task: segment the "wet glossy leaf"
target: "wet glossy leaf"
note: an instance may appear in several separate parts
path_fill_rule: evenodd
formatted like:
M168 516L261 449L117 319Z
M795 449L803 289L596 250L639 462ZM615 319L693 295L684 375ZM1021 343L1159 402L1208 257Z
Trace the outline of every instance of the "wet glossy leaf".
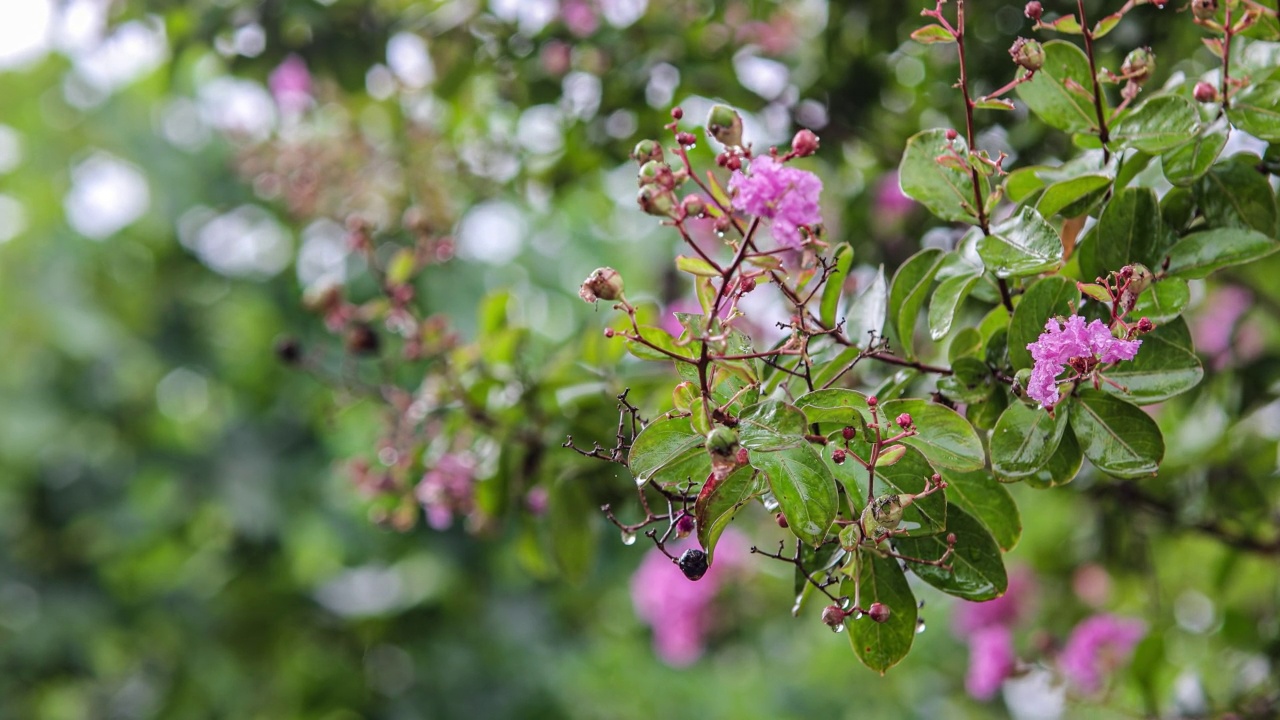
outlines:
M697 276L706 277L720 277L721 273L716 270L710 263L699 257L690 257L681 255L676 257L676 266L678 270Z
M928 315L928 321L931 339L936 341L945 338L950 331L957 310L981 276L977 273L950 277L940 283L930 299Z
M1226 143L1228 136L1226 122L1216 122L1204 131L1191 142L1162 154L1162 166L1165 177L1175 185L1189 186L1206 173L1217 158Z
M987 268L1001 278L1018 277L1037 274L1056 268L1060 265L1063 253L1061 240L1057 232L1032 208L1022 207L1011 217L992 227L991 234L981 239L978 244L978 251Z
M973 470L985 466L986 457L982 444L972 426L963 416L944 406L914 399L910 400L895 400L881 403L882 417L895 418L902 413L910 413L918 431L917 435L904 438L901 442L918 450L936 467L944 467L961 471Z
M1280 248L1280 243L1268 236L1256 231L1236 228L1222 228L1188 235L1175 244L1168 252L1169 260L1168 273L1173 276L1187 278L1202 278L1221 268L1250 262L1271 254Z
M1135 262L1151 266L1157 265L1157 254L1164 240L1164 231L1159 210L1159 201L1151 188L1133 187L1119 190L1107 205L1090 235L1091 241L1096 244L1092 256L1092 267L1081 267L1086 273L1101 276Z
M1003 551L1008 552L1016 546L1022 533L1022 523L1018 507L1008 490L985 469L966 473L946 472L944 477L948 485L945 491L949 505L960 508L981 522L987 529Z
M1234 126L1259 138L1273 142L1280 142L1280 82L1269 81L1246 87L1231 98L1231 106L1227 114Z
M1032 407L1020 402L1013 402L1001 415L995 426L990 439L990 449L993 472L1003 480L1016 480L1033 474L1047 463L1055 452L1067 427L1068 410L1065 406L1059 409L1055 418L1039 406Z
M628 465L638 485L651 481L665 485L681 483L691 479L700 483L710 471L710 460L704 448L705 441L702 435L695 433L688 418L667 418L656 420L647 425L634 440L628 456Z
M915 254L904 263L895 274L889 291L888 316L898 342L906 356L914 357L913 336L917 317L928 295L935 275L945 255L941 249L927 248Z
M818 453L810 444L773 452L750 452L750 464L767 475L769 487L788 522L790 530L806 544L816 545L822 541L837 514L838 496L835 479Z
M1018 95L1028 106L1030 110L1051 126L1069 132L1084 132L1097 128L1097 117L1091 96L1076 91L1068 87L1067 80L1082 88L1092 88L1092 79L1088 59L1084 52L1074 44L1059 40L1043 43L1046 58L1043 67L1030 81L1020 84L1017 88ZM1104 113L1109 111L1104 106Z
M918 563L909 563L911 571L927 583L951 595L973 601L989 600L1002 595L1007 588L1007 576L999 547L989 531L976 519L958 507L952 505L947 512L947 524L945 532L925 537L896 537L892 544L899 553L925 560L936 560L941 558L947 550L946 534L952 533L956 535L955 553L949 560L952 570Z
M740 416L737 430L740 444L752 451L774 451L805 444L804 436L807 431L808 422L804 413L796 407L779 401L768 400L744 409Z
M865 347L872 333L878 336L883 332L888 308L888 287L885 277L883 264L881 265L874 280L851 305L846 322L845 332L847 337L861 346Z
M834 327L836 322L836 315L844 283L853 260L854 254L852 247L847 244L841 244L836 251L834 261L835 267L832 271L823 290L820 306L820 319L825 327Z
M908 140L899 168L899 179L902 191L925 206L934 215L944 220L976 223L975 194L971 174L952 165L938 162L939 158L955 155L965 157L968 151L963 137L947 142L945 129L932 129L916 134Z
M1158 326L1155 330L1142 336L1142 344L1134 360L1120 362L1105 373L1108 378L1125 387L1126 392L1104 383L1103 389L1140 405L1161 402L1196 387L1203 376L1202 366L1194 351L1190 332L1185 321L1178 318Z
M1113 181L1110 176L1103 174L1088 174L1057 182L1047 187L1036 205L1037 210L1044 218L1050 218L1060 213L1065 217L1072 217L1082 214L1092 205L1101 199Z
M870 419L870 409L863 394L849 389L831 388L806 394L798 398L794 405L805 414L808 423L834 424L842 426L864 424Z
M1015 369L1030 368L1033 362L1031 355L1025 346L1036 341L1045 330L1046 322L1052 317L1072 315L1072 305L1079 305L1080 292L1073 281L1061 276L1051 276L1039 280L1028 289L1015 309L1009 328L1008 341L1008 352L1010 361Z
M763 481L755 470L749 466L737 469L719 482L705 484L695 502L695 513L698 542L708 554L709 563L714 561L714 550L720 536L739 510L764 491Z
M1275 193L1266 176L1256 170L1256 156L1244 155L1214 166L1194 187L1198 206L1211 227L1215 228L1228 227L1251 229L1272 237L1276 235L1277 213Z
M691 343L683 347L677 346L676 342L666 330L656 327L643 325L639 327L640 337L644 339L645 343L629 339L625 341L627 349L636 357L646 360L669 361L675 360L672 356L691 359L695 357L700 347L700 343Z
M1152 475L1157 471L1164 454L1164 441L1160 430L1152 418L1136 406L1122 399L1101 391L1084 389L1073 399L1069 419L1071 428L1085 456L1102 472L1122 478L1137 478Z
M1153 284L1139 296L1131 315L1138 318L1146 317L1157 325L1169 322L1179 316L1190 300L1190 290L1187 281L1177 278L1166 278Z
M1123 145L1150 153L1159 153L1189 142L1199 132L1199 115L1192 101L1180 95L1166 95L1153 97L1123 116L1110 129L1111 138Z
M865 666L882 674L907 655L915 638L918 613L916 601L901 566L893 559L881 557L871 552L861 552L857 561L858 595L864 608L878 602L890 608L891 614L885 623L877 623L866 617L856 620L851 617L846 620L847 633L854 652ZM855 594L855 582L850 578L841 585L840 594L853 598Z
M1083 464L1083 454L1072 430L1069 426L1064 433L1056 451L1047 463L1033 474L1022 479L1029 486L1042 489L1067 484L1077 476Z

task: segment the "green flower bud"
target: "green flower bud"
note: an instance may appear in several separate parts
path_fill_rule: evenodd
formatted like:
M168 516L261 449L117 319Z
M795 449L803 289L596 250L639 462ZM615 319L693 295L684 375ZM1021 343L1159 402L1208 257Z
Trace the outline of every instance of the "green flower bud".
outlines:
M1155 57L1148 46L1132 50L1126 57L1121 68L1122 74L1135 84L1142 85L1150 78L1155 68Z
M1015 64L1029 71L1036 71L1042 68L1045 60L1045 53L1040 43L1036 40L1018 37L1010 48L1009 52Z
M586 302L593 303L599 300L614 301L622 298L624 285L621 275L611 267L602 267L593 271L580 287L579 295Z
M706 446L709 453L725 457L735 456L739 442L737 433L730 428L723 426L717 426L707 435Z
M660 217L672 217L676 206L676 202L671 191L654 185L650 184L641 186L637 200L642 210L648 214Z
M660 176L668 169L667 165L660 160L651 160L641 165L638 174L639 184L644 185L657 182Z
M743 125L741 117L737 112L728 106L716 105L711 110L707 122L707 130L716 140L729 147L741 146Z
M632 158L638 163L642 165L650 161L663 161L663 151L660 143L651 139L645 139L638 142L633 151Z

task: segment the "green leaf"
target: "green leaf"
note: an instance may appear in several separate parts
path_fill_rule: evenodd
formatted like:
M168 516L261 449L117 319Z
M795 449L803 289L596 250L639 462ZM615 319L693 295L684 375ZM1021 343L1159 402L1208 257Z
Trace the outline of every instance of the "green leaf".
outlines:
M795 406L803 412L809 423L834 424L842 427L847 426L862 427L870 420L870 408L863 394L849 389L832 388L816 391L803 395L795 401Z
M918 563L911 564L910 569L921 579L948 594L972 601L990 600L1003 594L1007 588L1007 576L999 547L993 537L980 522L957 506L948 507L946 532L923 537L906 536L894 538L892 544L900 554L927 560L939 560L947 550L946 534L950 533L956 536L955 552L949 560L952 570Z
M949 142L944 129L932 129L916 134L908 140L899 168L899 178L902 192L923 204L934 215L944 220L976 223L977 212L974 206L975 194L971 174L954 166L939 163L938 158L954 154L966 158L968 149L962 137Z
M1140 405L1161 402L1195 387L1203 377L1203 369L1194 351L1190 332L1185 321L1177 318L1142 336L1142 344L1133 361L1121 361L1105 373L1107 378L1126 387L1127 393L1109 385L1104 385L1103 389Z
M977 328L971 327L965 327L958 331L951 341L948 347L948 361L954 365L957 359L968 356L977 356L982 350L983 339Z
M955 359L952 363L953 375L939 378L937 382L939 391L952 401L965 404L978 403L985 401L990 391L991 374L985 363L972 356L963 356Z
M1117 26L1123 17L1123 13L1114 13L1103 18L1096 23L1092 32L1094 41L1108 34Z
M1194 187L1197 202L1209 226L1214 228L1227 227L1251 229L1272 237L1276 235L1277 216L1276 197L1266 176L1256 170L1256 156L1244 155L1214 166Z
M720 277L721 273L716 270L710 263L699 257L692 257L680 255L676 257L676 266L678 270L697 276L704 277Z
M1149 286L1138 298L1131 315L1133 317L1146 317L1158 326L1168 322L1179 316L1190 300L1190 289L1187 281L1177 278L1165 278Z
M990 235L982 238L978 244L978 252L987 268L1001 278L1018 277L1037 274L1056 268L1060 265L1064 247L1058 234L1035 209L1024 206L1009 218L993 227Z
M987 471L979 470L967 473L950 472L943 474L948 486L945 491L949 504L968 513L980 521L992 535L1003 552L1008 552L1016 546L1022 533L1022 522L1017 505L1008 490Z
M1073 399L1069 419L1071 428L1080 444L1084 454L1100 471L1121 478L1137 478L1156 474L1164 454L1164 441L1159 428L1152 418L1135 405L1104 392L1085 388Z
M1054 183L1046 188L1036 205L1037 211L1045 218L1050 218L1060 213L1065 217L1075 217L1083 214L1094 203L1103 197L1111 185L1113 178L1104 174L1087 174Z
M990 449L993 472L1003 480L1016 480L1033 474L1046 464L1056 451L1067 425L1067 407L1060 408L1055 417L1038 406L1032 407L1020 402L1013 402L1000 416L990 438Z
M708 561L713 562L714 550L720 536L739 510L764 491L758 474L750 466L739 468L717 483L709 482L704 485L695 502L695 513L698 541L708 555Z
M1068 427L1064 433L1056 451L1047 464L1023 480L1026 484L1036 488L1048 488L1066 484L1075 478L1083 464L1083 454L1072 430Z
M1067 132L1097 131L1097 116L1091 95L1081 93L1067 86L1068 79L1081 88L1092 88L1092 78L1088 58L1082 50L1073 44L1059 40L1043 43L1046 58L1042 68L1028 81L1017 86L1017 94L1028 106L1030 110L1051 126ZM1109 110L1104 106L1104 117Z
M1055 275L1043 278L1031 286L1024 294L1021 301L1016 307L1009 327L1008 342L1009 359L1014 369L1030 368L1034 364L1030 353L1026 348L1027 344L1035 342L1044 331L1046 323L1051 317L1072 315L1072 305L1079 305L1080 292L1074 282L1064 277Z
M1095 244L1094 260L1102 274L1111 271L1117 271L1124 266L1136 262L1151 266L1156 264L1157 254L1164 237L1158 199L1152 189L1144 187L1131 187L1118 190L1108 203L1091 235Z
M1206 173L1220 154L1228 139L1227 124L1223 122L1216 122L1205 130L1191 142L1162 154L1162 168L1165 176L1172 184L1180 186L1189 186Z
M740 444L752 451L776 451L801 445L807 442L804 437L808 423L804 412L795 407L779 401L768 400L744 409L740 415L737 429Z
M584 478L565 475L556 481L549 499L547 520L551 535L552 554L562 575L573 584L579 584L586 578L593 564L597 545L595 538L598 509L586 489Z
M919 28L911 33L912 40L924 44L947 43L955 42L955 37L943 27L935 24L931 24Z
M930 300L928 318L931 339L935 341L943 339L950 331L957 310L981 276L976 274L954 276L942 281Z
M820 306L820 319L824 326L830 328L836 325L836 315L845 280L854 257L854 252L851 246L847 244L841 244L835 253L834 262L835 267L828 278L824 288Z
M1012 111L1017 107L1010 101L1002 98L980 98L975 100L973 106L975 109Z
M1234 126L1261 139L1273 142L1280 142L1280 82L1270 81L1248 86L1233 96L1227 115Z
M1011 202L1020 203L1037 191L1045 187L1046 181L1039 175L1040 171L1046 169L1045 166L1027 166L1009 172L1004 181L1005 195Z
M859 660L869 668L883 674L907 655L916 636L918 611L916 601L901 566L892 558L882 557L872 552L860 552L856 562L857 586L852 578L847 580L841 585L840 593L851 598L857 595L864 608L879 602L890 609L890 616L885 623L876 623L868 617L846 620L850 643Z
M647 341L648 345L629 339L625 341L627 349L636 357L646 360L669 361L674 360L672 355L683 358L692 359L700 352L700 343L691 343L683 347L677 346L676 342L666 330L658 327L639 325L640 337Z
M914 357L913 336L917 317L926 299L934 277L945 255L944 251L936 248L926 248L907 259L895 274L888 294L888 317L905 356Z
M749 455L752 466L767 475L770 488L784 515L792 532L806 544L817 545L823 540L837 514L838 494L835 480L827 466L814 448L807 444L774 452L753 452Z
M1236 228L1222 228L1188 235L1175 244L1168 252L1169 258L1168 274L1176 277L1191 278L1202 278L1221 268L1250 262L1271 254L1280 248L1280 243L1268 236L1255 231Z
M1178 95L1155 96L1121 117L1110 129L1110 137L1122 145L1150 153L1159 153L1187 143L1195 137L1199 130L1199 115L1193 103L1188 98Z
M889 295L883 265L881 265L874 280L853 303L846 319L846 336L864 348L872 333L878 336L883 332L887 313Z
M903 438L901 442L920 451L934 467L963 471L974 470L985 466L986 456L981 442L972 426L963 416L944 406L917 399L888 401L881 404L881 417L892 419L903 413L910 413L919 434Z
M682 483L687 480L702 481L710 473L710 459L704 448L705 438L694 432L689 418L662 418L652 422L643 429L633 442L628 457L628 466L635 478L638 486L650 481L665 485Z

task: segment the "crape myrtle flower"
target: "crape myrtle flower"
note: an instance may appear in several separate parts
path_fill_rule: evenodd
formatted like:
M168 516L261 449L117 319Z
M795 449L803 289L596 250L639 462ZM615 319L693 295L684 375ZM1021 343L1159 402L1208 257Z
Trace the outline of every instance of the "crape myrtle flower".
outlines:
M979 700L991 700L999 690L1004 681L1013 674L1016 666L1016 659L1011 631L1003 625L994 625L979 630L969 637L970 658L965 680L965 688L969 695Z
M440 458L433 467L426 471L415 489L415 497L422 506L428 523L433 529L443 530L449 527L455 514L466 516L474 512L475 460L467 453L447 453Z
M311 106L312 100L312 78L305 61L296 54L291 54L269 74L268 85L275 101L283 114L291 116L299 115Z
M1059 398L1056 379L1068 366L1084 376L1090 373L1098 366L1134 358L1142 341L1115 338L1106 324L1096 319L1086 325L1084 317L1074 315L1061 322L1054 317L1048 320L1038 340L1027 345L1034 361L1034 365L1027 388L1028 395L1047 409L1052 408Z
M1135 646L1146 634L1146 625L1138 620L1106 614L1100 614L1085 619L1074 628L1058 658L1058 665L1064 676L1084 693L1091 694L1101 689L1103 679L1109 673L1127 662Z
M1029 616L1036 591L1037 584L1034 576L1028 569L1016 568L1009 573L1007 589L1004 594L991 600L979 602L963 601L955 606L952 625L953 632L958 638L967 639L985 629L996 626L1010 627Z
M822 221L819 204L822 182L814 173L785 166L770 155L751 158L746 172L739 170L735 171L729 182L729 190L734 193L732 204L736 210L770 220L772 234L781 245L796 250L801 249L806 241L799 227L819 225Z

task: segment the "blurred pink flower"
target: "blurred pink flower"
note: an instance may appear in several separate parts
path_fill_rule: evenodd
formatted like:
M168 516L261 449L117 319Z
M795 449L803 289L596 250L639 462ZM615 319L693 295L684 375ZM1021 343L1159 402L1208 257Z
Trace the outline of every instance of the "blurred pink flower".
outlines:
M425 472L415 489L415 498L423 506L429 526L437 530L443 530L449 527L455 514L468 515L474 510L474 461L470 455L462 453L446 453L432 468Z
M786 167L770 156L759 156L750 160L747 173L735 171L729 182L729 189L733 194L732 204L735 209L772 221L771 232L780 245L796 250L801 249L806 241L799 227L819 225L822 221L818 199L823 187L821 180L811 172Z
M1075 627L1058 657L1058 664L1064 676L1085 693L1092 694L1100 689L1105 675L1127 662L1135 646L1146 634L1146 626L1142 621L1105 614L1100 614L1085 619Z
M1055 317L1046 321L1045 330L1036 341L1026 345L1035 362L1027 387L1027 394L1047 409L1055 404L1059 396L1056 379L1069 361L1079 358L1093 359L1103 364L1124 360L1133 360L1138 350L1142 340L1124 340L1114 337L1108 327L1099 320L1094 320L1086 326L1084 318L1075 314L1061 324Z
M993 627L1011 627L1029 615L1037 586L1034 575L1026 568L1017 568L1010 573L1007 591L1000 597L984 602L975 602L963 601L955 606L952 629L959 638L970 638L980 631Z
M564 0L561 5L561 16L569 32L575 36L580 38L589 36L597 30L599 25L599 20L597 12L594 6L586 0Z
M305 111L312 104L312 78L304 60L296 54L291 54L270 73L268 80L269 88L281 112L286 115L298 115Z
M874 208L879 216L887 220L896 220L906 215L914 209L916 202L901 191L897 170L882 174L876 185L874 199Z
M671 560L655 548L649 550L631 580L631 597L637 616L652 628L654 648L660 659L671 666L686 666L697 660L705 650L705 639L715 617L714 604L718 592L732 573L746 566L748 540L734 528L727 528L716 546L715 561L699 581L689 581ZM699 546L691 538L684 541L667 543L668 550L677 557L687 548Z
M995 696L1005 679L1011 676L1015 668L1016 660L1011 631L1002 625L992 625L975 632L969 639L970 658L965 681L966 690L970 696L980 700L988 700Z

